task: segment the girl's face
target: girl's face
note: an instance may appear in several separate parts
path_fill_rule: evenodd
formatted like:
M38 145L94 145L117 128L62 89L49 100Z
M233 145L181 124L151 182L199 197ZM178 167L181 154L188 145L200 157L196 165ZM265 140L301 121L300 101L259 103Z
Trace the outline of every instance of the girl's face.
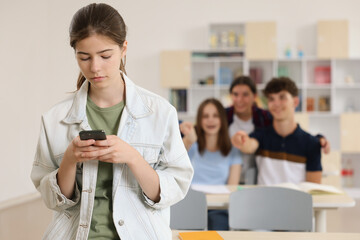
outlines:
M120 48L114 41L108 37L101 35L96 34L88 37L76 43L76 47L75 51L78 64L82 73L88 81L90 81L92 87L100 89L113 86L120 81L120 71L119 71L121 59L126 53L127 42L125 40L123 48Z
M221 120L217 109L214 104L208 103L204 108L202 114L201 126L204 131L206 135L217 135L221 127Z

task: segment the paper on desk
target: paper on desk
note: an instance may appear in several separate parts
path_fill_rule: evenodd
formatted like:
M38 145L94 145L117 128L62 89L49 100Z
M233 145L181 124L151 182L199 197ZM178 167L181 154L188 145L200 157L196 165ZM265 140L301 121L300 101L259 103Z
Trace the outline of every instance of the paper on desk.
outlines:
M191 187L193 190L202 192L212 194L229 194L230 192L230 190L224 185L206 185L196 184L192 184Z

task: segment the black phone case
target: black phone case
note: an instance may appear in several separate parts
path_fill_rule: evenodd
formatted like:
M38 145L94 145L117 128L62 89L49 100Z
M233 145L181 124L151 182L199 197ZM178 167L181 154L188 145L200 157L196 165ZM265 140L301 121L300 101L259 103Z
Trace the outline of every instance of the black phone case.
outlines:
M106 140L106 135L104 130L89 130L85 131L81 131L79 134L81 140L86 140L90 139L99 140Z

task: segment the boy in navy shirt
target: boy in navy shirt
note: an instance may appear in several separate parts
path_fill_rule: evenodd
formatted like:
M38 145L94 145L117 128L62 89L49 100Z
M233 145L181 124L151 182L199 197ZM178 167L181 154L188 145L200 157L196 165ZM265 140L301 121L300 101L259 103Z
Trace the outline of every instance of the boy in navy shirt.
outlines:
M265 128L255 129L255 131L249 135L243 131L238 131L232 138L233 145L246 153L256 153L256 162L258 170L258 184L265 185L277 184L285 182L299 183L305 181L317 183L321 183L321 173L322 169L321 162L321 147L319 139L302 130L295 120L295 109L299 103L298 90L295 83L291 79L284 77L279 78L273 78L266 86L264 93L268 100L268 104L269 110L273 117L273 124Z

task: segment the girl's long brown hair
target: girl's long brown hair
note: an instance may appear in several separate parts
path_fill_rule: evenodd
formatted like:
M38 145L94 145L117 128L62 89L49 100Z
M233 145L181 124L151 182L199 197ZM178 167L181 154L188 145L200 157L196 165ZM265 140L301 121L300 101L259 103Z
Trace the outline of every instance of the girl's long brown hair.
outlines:
M92 35L97 34L109 37L122 48L124 43L126 39L126 32L127 34L126 26L123 19L116 9L106 4L102 3L94 3L86 6L78 10L73 17L70 27L69 31L70 37L70 45L75 51L76 47L76 43ZM78 77L77 84L77 89L78 91L85 80L85 78L82 73L80 72ZM125 68L126 58L125 56L124 63L122 59L120 64L119 69L126 74Z
M226 114L225 110L223 106L217 99L211 98L203 101L200 105L197 112L196 125L196 131L198 140L198 149L201 155L202 154L203 154L205 150L206 144L205 132L204 131L201 123L202 121L203 113L205 106L209 104L213 104L216 108L218 112L221 124L221 126L218 135L217 142L217 146L222 154L222 155L227 156L231 150L231 146L232 147L228 131L228 126Z

